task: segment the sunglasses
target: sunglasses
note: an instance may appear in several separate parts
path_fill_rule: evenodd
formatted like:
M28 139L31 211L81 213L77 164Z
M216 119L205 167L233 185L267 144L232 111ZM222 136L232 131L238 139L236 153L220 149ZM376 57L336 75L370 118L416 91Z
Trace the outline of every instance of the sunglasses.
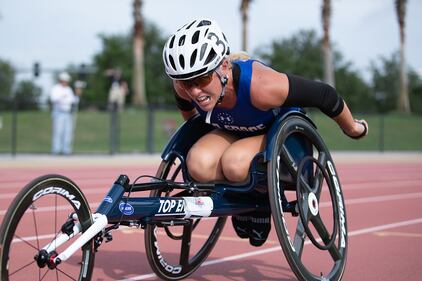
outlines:
M177 81L180 82L181 86L186 89L190 89L194 87L197 88L203 88L207 86L211 83L213 76L214 71L212 71L203 75L192 79L186 80L181 80Z

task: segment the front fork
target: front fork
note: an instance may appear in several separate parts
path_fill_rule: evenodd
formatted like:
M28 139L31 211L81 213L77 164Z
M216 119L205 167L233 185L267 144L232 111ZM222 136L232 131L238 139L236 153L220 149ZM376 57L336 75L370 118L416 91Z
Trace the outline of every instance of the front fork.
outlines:
M97 212L92 215L93 224L75 241L66 249L62 253L57 254L56 249L81 232L82 228L76 214L71 214L68 221L62 226L61 232L55 239L45 246L36 254L34 258L40 268L47 266L51 269L55 268L57 265L66 260L85 244L96 236L106 228L108 224L108 219L106 215L111 208L113 204L107 204L106 209L102 203ZM117 179L106 197L116 199L120 198L127 189L129 185L129 180L127 176L121 175Z
M56 249L68 241L77 234L81 232L81 226L79 222L75 223L72 233L61 233L52 241L47 245L40 250L34 258L36 261L39 267L44 267L46 264L51 269L55 268L55 266L66 260L85 244L106 228L108 221L107 216L102 214L94 213L93 218L94 223L74 242L66 249L62 253L58 254L56 253Z

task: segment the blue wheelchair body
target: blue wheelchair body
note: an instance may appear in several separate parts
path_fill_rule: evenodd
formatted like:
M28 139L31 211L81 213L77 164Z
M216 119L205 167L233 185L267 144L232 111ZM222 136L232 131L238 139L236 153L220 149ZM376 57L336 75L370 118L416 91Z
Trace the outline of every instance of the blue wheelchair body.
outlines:
M256 188L259 188L266 184L266 167L263 167L263 164L271 160L272 154L275 144L275 137L282 123L287 117L296 116L300 116L310 122L316 130L316 126L301 108L283 108L272 125L267 133L266 145L264 150L256 155L252 161L250 169L250 175L248 181L243 183L217 183L216 188L223 187L225 190L239 192L250 192ZM201 116L195 115L181 126L175 133L166 146L161 155L162 159L167 161L175 157L179 158L182 164L183 177L184 181L194 181L189 175L185 161L189 150L197 140L207 133L214 129L213 125L206 124ZM291 154L292 160L298 164L306 156L312 153L311 148L308 142L305 138L296 135L286 139L286 145L293 153ZM283 169L281 177L287 188L296 182L291 176L287 169Z
M265 149L254 157L251 164L248 180L242 183L219 182L210 184L197 184L190 176L186 164L187 153L194 143L201 137L215 128L205 123L202 117L197 115L186 121L174 134L166 146L161 156L164 161L172 161L176 158L180 159L183 182L190 183L197 188L207 188L216 191L209 196L213 199L213 210L210 216L215 217L246 213L253 211L270 211L267 193L267 171L266 162L271 160L272 154L275 144L275 138L281 124L287 117L300 116L311 122L303 110L296 108L287 108L278 117L268 132ZM170 214L160 213L160 201L165 200L173 206L179 205L179 199L171 197L157 197L143 198L133 197L127 198L122 195L126 191L123 187L124 179L119 179L116 187L111 189L105 200L98 208L96 212L107 214L110 222L116 222L120 220L123 211L127 220L143 220L144 225L152 221L165 220L169 218L180 218L184 217L184 212ZM295 166L298 166L301 160L312 153L310 144L305 138L295 135L286 139L286 147L291 151L290 155ZM286 167L280 167L280 179L284 189L295 190L296 181ZM284 210L293 211L293 206L283 197ZM116 202L121 196L126 203L112 206L109 201ZM132 191L139 191L144 188L144 184L136 185L132 185ZM157 181L157 185L162 184Z
M90 210L88 202L81 190L72 180L60 175L46 175L33 180L16 196L4 218L0 231L0 245L4 245L0 253L0 276L2 281L11 281L18 270L11 269L12 244L16 237L25 242L16 232L27 212L33 217L39 199L41 210L45 205L44 200L51 197L52 204L57 206L57 196L68 203L73 211L67 217L54 239L34 253L34 248L26 249L29 253L28 265L34 266L38 273L44 267L51 271L61 266L76 250L81 248L80 272L73 280L87 281L91 280L94 264L95 253L104 240L111 241L111 232L123 225L145 229L145 248L149 264L155 273L164 280L180 280L192 274L207 257L217 242L226 221L227 217L256 211L271 212L274 227L284 255L297 278L304 281L341 280L345 268L347 249L347 229L344 202L338 175L329 152L316 130L316 126L300 108L283 108L267 133L265 150L255 155L251 163L248 180L241 183L222 182L208 183L197 183L190 176L186 164L188 151L197 140L214 129L198 115L188 120L175 132L162 153L162 161L155 176L142 176L137 178L150 178L149 182L131 182L126 175L120 175L109 190L93 215ZM306 238L329 259L327 269L311 270L305 259L305 242ZM328 203L331 222L327 224L320 214L319 201L324 192L332 200ZM194 232L204 226L210 232L196 247L192 246ZM174 248L163 250L163 245L173 246L180 243L180 255L174 259ZM135 192L150 191L149 197L134 197ZM70 246L59 254L55 250L69 241ZM200 223L207 218L213 218L210 225ZM286 213L291 213L293 224L286 218ZM295 195L293 200L286 197L286 192ZM161 243L161 239L169 239L172 243ZM82 233L75 241L70 242L78 233ZM61 219L54 218L53 225ZM54 216L61 215L56 209ZM164 229L164 235L157 234ZM26 279L26 274L20 280Z

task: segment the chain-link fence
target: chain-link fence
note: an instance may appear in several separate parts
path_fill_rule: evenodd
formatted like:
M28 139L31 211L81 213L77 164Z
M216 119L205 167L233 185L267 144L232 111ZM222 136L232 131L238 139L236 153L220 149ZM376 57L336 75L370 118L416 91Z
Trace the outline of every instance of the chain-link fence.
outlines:
M81 154L152 153L161 152L172 134L184 121L174 106L151 106L143 108L127 108L121 111L114 110L106 105L85 105L82 110L75 112L73 116L75 124L73 139L73 154ZM312 111L310 115L317 125L320 133L331 150L387 151L422 151L422 116L417 115L389 114L355 114L360 118L365 118L370 124L369 136L359 141L346 138L334 122L322 114ZM15 155L21 153L51 153L51 134L52 122L51 113L48 108L44 110L19 110L19 104L2 101L3 106L0 112L0 153Z

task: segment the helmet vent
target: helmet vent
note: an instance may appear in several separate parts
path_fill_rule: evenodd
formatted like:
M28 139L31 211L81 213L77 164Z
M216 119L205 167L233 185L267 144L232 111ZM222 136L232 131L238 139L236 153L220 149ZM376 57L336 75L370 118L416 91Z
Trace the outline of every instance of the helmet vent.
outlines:
M181 46L183 46L185 42L186 36L184 35L180 37L178 45Z
M202 20L198 23L197 27L206 26L212 25L210 24L212 23L208 20Z
M216 56L217 55L215 51L214 50L213 48L208 55L206 59L205 64L207 64L211 62Z
M185 67L185 63L183 55L179 55L179 63L184 70Z
M195 63L197 55L197 48L192 54L192 55L190 59L190 67L193 67Z
M164 52L164 56L162 57L164 57L164 61L167 66L168 66L169 62L168 64L167 53L168 52Z
M200 55L200 60L202 60L206 51L206 50L208 46L208 44L206 43L201 46Z
M169 55L169 60L171 65L174 70L176 70L175 62L174 61L173 56Z
M189 24L186 28L186 30L190 28L196 21L193 21L193 22Z
M174 34L170 41L169 46L170 49L173 48L174 41L175 39L175 37Z
M199 40L199 32L200 34L199 30L197 30L192 37L192 44L196 44Z

